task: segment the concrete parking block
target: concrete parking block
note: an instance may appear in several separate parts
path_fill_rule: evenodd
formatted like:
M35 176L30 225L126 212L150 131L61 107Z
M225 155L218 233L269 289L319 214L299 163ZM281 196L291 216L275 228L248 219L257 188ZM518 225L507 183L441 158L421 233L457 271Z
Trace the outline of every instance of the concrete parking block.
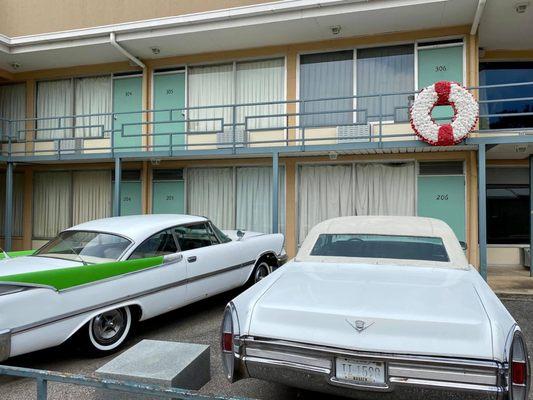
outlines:
M157 385L165 387L177 387L185 389L198 390L210 380L210 346L204 345L154 340L144 340L115 358L96 371L96 377ZM125 395L105 390L98 390L95 394L97 399L105 400L110 399L149 399L145 396Z

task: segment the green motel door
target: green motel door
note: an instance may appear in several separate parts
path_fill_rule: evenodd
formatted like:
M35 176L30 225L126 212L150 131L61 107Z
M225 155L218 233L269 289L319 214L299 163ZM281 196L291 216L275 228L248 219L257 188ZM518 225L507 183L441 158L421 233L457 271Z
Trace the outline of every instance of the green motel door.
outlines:
M440 219L447 223L453 230L459 241L465 241L466 236L465 213L465 179L463 175L453 176L418 176L418 216L429 217Z
M142 185L139 170L126 170L122 172L122 177L120 191L120 215L122 216L142 214ZM114 199L114 178L112 189ZM116 210L114 209L113 215L116 215Z
M153 104L155 110L167 110L154 112L154 134L153 143L155 151L168 151L172 141L172 149L177 150L184 149L185 140L184 133L184 122L179 122L184 120L184 115L182 110L185 106L185 74L183 70L179 72L165 72L154 75L153 92L154 99Z
M152 205L152 213L157 214L180 214L185 213L185 195L183 175L183 170L180 169L176 170L153 170Z
M418 89L422 89L439 81L452 81L463 84L463 43L452 44L429 46L425 49L423 45L418 46ZM450 121L453 114L452 108L448 106L441 106L434 109L432 115L439 125Z
M114 133L113 137L115 150L123 152L140 151L142 144L142 124L142 115L140 111L143 109L142 104L142 76L134 76L132 77L115 77L113 80L113 113L127 113L114 115L113 127ZM129 112L135 112L130 114Z

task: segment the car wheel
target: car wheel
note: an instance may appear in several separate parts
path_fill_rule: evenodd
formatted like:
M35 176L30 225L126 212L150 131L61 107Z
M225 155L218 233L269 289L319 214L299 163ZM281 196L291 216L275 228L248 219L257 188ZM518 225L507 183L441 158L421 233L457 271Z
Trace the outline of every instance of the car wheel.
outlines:
M94 317L88 324L88 347L91 352L97 354L102 354L114 352L125 342L131 331L132 325L132 315L129 307L116 309L107 311Z
M252 282L253 284L257 283L270 274L270 267L267 262L263 261L256 267L253 274L253 278Z

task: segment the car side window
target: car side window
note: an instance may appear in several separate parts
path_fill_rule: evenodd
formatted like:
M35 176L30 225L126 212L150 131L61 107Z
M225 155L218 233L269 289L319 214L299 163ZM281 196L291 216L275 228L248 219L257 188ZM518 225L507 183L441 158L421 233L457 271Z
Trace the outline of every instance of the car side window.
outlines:
M174 233L178 242L179 247L181 251L185 251L210 246L214 244L218 244L218 240L207 223L190 224L173 228Z
M160 256L176 253L178 249L172 232L170 229L163 231L156 234L147 239L136 248L130 256L129 259L136 259Z

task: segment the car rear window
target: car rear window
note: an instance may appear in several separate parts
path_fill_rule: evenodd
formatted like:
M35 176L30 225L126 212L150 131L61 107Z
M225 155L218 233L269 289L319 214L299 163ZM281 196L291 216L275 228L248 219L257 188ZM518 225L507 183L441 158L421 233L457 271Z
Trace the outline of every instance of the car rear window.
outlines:
M449 258L443 242L441 238L431 237L406 236L390 235L362 234L320 234L310 254L312 256L323 256L369 258L402 259L448 262Z

